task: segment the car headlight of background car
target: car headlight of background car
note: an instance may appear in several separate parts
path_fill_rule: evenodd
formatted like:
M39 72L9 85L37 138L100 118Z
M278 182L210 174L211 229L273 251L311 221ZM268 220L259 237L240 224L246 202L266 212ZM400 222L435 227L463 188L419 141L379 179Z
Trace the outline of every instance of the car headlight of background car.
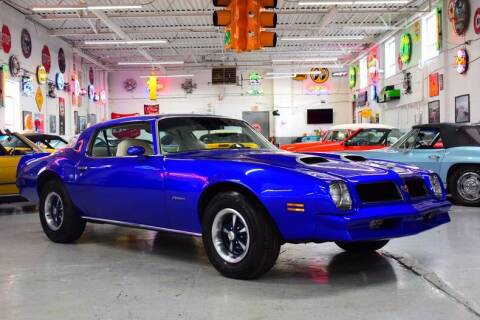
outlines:
M433 173L429 175L430 184L433 192L436 197L439 198L439 199L443 197L443 192L442 183L438 175Z
M342 210L347 210L351 209L352 205L352 202L351 197L349 191L345 182L341 181L335 181L330 184L329 191L333 201L337 207L338 208Z

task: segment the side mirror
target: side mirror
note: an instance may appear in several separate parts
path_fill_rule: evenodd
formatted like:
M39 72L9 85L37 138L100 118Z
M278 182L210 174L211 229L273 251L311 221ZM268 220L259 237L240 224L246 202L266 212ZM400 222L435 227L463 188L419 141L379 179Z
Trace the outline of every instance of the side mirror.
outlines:
M130 156L141 156L145 154L145 148L141 146L130 146L127 150L127 154Z

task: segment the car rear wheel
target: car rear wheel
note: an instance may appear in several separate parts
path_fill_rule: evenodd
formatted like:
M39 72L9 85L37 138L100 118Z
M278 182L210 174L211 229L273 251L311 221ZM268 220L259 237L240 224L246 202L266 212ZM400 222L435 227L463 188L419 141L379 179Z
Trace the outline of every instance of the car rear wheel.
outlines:
M365 253L373 252L382 248L390 241L386 240L379 240L377 241L367 241L345 242L335 242L340 248L348 252Z
M453 199L456 204L471 206L480 206L480 166L463 166L454 170L449 180L449 191L451 192Z
M272 221L261 206L251 201L240 193L233 191L218 194L209 202L202 217L203 235L203 242L208 257L213 266L224 276L237 279L252 279L260 276L271 269L278 258L281 242Z
M79 217L75 211L72 203L68 196L64 186L58 181L48 181L41 190L40 203L40 219L42 226L44 232L51 241L59 243L71 243L77 240L82 234L85 228L86 224L85 220Z

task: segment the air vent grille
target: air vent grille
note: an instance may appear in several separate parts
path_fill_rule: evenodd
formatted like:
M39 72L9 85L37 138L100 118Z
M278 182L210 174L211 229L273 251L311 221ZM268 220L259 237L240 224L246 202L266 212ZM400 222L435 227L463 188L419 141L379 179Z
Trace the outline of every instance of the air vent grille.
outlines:
M235 84L237 83L236 78L236 68L213 68L212 71L212 84Z

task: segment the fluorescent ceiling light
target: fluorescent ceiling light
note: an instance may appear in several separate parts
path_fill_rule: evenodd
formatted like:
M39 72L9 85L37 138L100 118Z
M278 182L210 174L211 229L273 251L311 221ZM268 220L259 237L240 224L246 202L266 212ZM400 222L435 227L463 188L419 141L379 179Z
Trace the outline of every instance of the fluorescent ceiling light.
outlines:
M39 12L62 11L88 10L117 10L136 9L140 9L143 7L140 5L78 5L76 6L48 6L36 7L32 8L32 11Z
M268 72L267 75L270 76L293 76L301 74L305 74L309 75L318 73L317 72L313 72L309 70L310 71L300 72ZM335 65L333 66L321 66L324 67L334 69L344 68L343 67L343 65Z
M184 61L149 61L151 62L145 61L147 62L118 62L118 65L171 65L184 64Z
M177 74L175 75L156 75L153 77L159 78L191 78L195 76L192 74ZM140 78L149 78L153 76L150 75L143 75L145 76L140 76Z
M272 59L272 62L276 63L283 62L334 62L338 61L338 57L320 57L316 58L301 58L297 59L291 58L293 59Z
M359 0L355 1L302 1L298 2L298 5L303 6L323 6L344 5L379 5L383 4L387 5L394 4L406 4L410 2L410 0Z
M283 41L344 41L361 40L365 39L365 36L361 35L357 36L331 36L311 37L286 37L280 39Z
M108 40L102 41L104 40L94 41L85 41L84 44L87 45L132 45L153 44L163 44L167 43L167 40L159 39L155 39L157 40Z

